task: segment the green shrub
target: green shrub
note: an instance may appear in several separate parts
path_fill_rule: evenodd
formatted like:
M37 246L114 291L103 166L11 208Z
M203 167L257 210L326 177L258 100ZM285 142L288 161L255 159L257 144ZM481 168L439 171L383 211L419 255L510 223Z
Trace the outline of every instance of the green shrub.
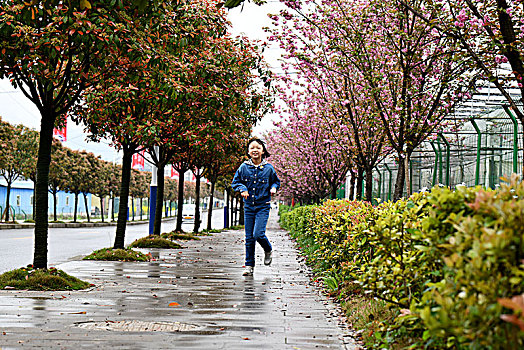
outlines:
M498 191L478 190L474 199L467 204L474 213L465 217L449 218L454 225L455 230L442 247L442 258L445 263L444 276L427 291L418 309L427 329L426 337L430 339L441 339L449 348L502 349L515 349L524 347L524 332L518 330L517 326L502 320L500 315L507 313L497 299L510 297L524 293L524 184L513 177L510 184L503 184Z
M281 216L282 216L282 214L292 211L295 207L290 206L288 205L280 204L279 207L278 215Z
M171 249L179 249L183 247L181 245L170 240L158 236L150 235L152 236L147 236L136 240L129 246L132 248L150 248Z
M173 241L174 240L186 240L184 241L191 240L200 240L200 238L196 236L191 233L187 233L172 231L173 232L162 233L159 237Z
M27 267L6 272L0 275L0 289L8 288L34 290L78 290L88 288L90 284L81 280L53 267L49 269L34 269L31 264Z
M116 261L150 261L152 255L142 253L129 248L122 249L106 248L95 251L82 259L87 260L93 260Z
M338 274L342 270L347 271L349 261L353 259L355 251L352 248L354 227L367 221L373 210L372 206L366 202L342 200L328 200L321 206L315 208L313 217L309 224L309 229L313 232L315 243L317 248L312 257L317 267L330 273Z
M353 297L368 301L386 312L364 316L379 317L361 325L370 336L364 338L370 348L445 348L496 349L523 347L524 332L518 327L521 310L507 301L524 293L524 184L513 177L510 184L501 186L497 191L460 187L453 191L446 188L434 187L430 193L419 193L395 203L384 203L374 208L365 203L342 201L327 201L321 206L305 206L281 214L281 226L288 230L306 256L306 260L323 279L330 293L346 304Z
M213 233L219 233L224 231L226 229L211 229L209 230L205 229L203 230L196 235L203 236L209 236Z
M359 250L365 252L367 256L355 259L353 278L357 279L363 288L374 296L404 308L409 308L412 299L421 296L424 283L429 276L425 273L420 273L421 263L424 258L424 252L423 247L426 243L420 233L420 224L425 215L426 200L423 194L417 194L406 200L400 200L394 203L390 202L385 203L375 209L376 213L371 220L359 227L355 235L358 239L353 240L352 251L357 255Z
M307 261L309 265L314 265L314 259L313 254L318 248L314 237L308 227L312 226L310 222L314 219L314 211L317 206L304 206L300 207L297 207L293 210L289 212L283 213L280 219L280 226L288 230L293 238L297 240L299 249L302 249Z
M313 218L314 210L317 206L309 205L311 206L302 206L297 208L292 211L283 214L281 218L281 226L289 231L293 234L300 235L308 234L310 227L310 222ZM308 232L305 231L308 230Z
M360 261L361 273L354 276L361 284L365 292L396 305L398 310L411 308L412 312L401 316L388 323L384 323L377 332L383 335L376 338L377 346L391 346L398 341L416 344L424 343L428 339L419 313L415 312L417 306L434 283L442 280L445 265L442 257L444 245L455 230L455 221L473 213L467 202L473 200L475 193L479 189L460 187L454 191L444 188L435 187L430 194L416 193L409 198L393 203L385 203L377 208L375 216L364 230L367 235L367 249L371 252L369 261ZM441 339L430 339L429 344L438 347L442 344ZM405 337L411 338L406 342Z

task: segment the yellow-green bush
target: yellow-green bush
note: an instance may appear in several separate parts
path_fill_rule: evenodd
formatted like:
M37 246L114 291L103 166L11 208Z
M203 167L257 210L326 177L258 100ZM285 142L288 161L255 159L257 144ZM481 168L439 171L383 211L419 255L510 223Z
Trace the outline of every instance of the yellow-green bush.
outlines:
M317 206L302 206L298 207L292 211L284 213L281 217L281 226L288 230L294 234L302 235L309 234L310 229L311 225L310 222L313 218L314 210Z
M434 262L426 259L424 248L428 245L420 231L421 223L427 212L427 201L424 194L416 194L407 200L399 201L395 203L387 202L376 208L376 214L359 233L365 241L368 254L367 261L360 261L360 269L352 275L361 285L364 289L379 298L404 308L408 308L412 300L420 297L425 283L429 277L428 273L433 270ZM360 242L354 241L356 248L361 246Z
M278 210L279 208L278 212L279 216L283 216L281 215L283 214L291 211L296 208L289 205L280 204Z
M479 190L469 205L473 213L466 217L449 219L454 223L455 231L450 235L447 243L442 245L442 258L445 263L444 277L427 291L417 309L427 329L424 337L442 339L448 348L499 349L511 349L524 348L524 332L520 331L516 325L503 321L500 315L511 312L498 303L498 298L507 298L524 293L524 183L516 181L515 176L509 184L504 184L496 191Z
M289 231L292 237L296 239L299 246L303 251L308 263L316 270L317 268L313 255L317 248L310 228L312 225L312 221L314 217L314 211L316 207L312 205L310 206L304 206L298 207L291 211L283 213L280 217L280 225Z
M359 254L354 248L354 241L353 236L355 227L367 221L373 210L372 206L366 202L342 200L328 200L322 206L316 207L310 221L310 230L317 248L313 254L313 258L317 265L323 268L324 271L332 275L339 275L345 271L350 267L349 262L351 261L358 264L358 260L354 259Z
M513 178L510 184L501 186L498 191L488 191L477 188L460 187L453 191L436 187L429 193L419 193L395 203L384 203L374 208L361 202L327 201L321 206L302 207L283 214L282 225L292 233L317 272L334 275L359 284L363 293L389 302L399 316L392 321L380 322L379 330L375 329L371 347L390 347L403 337L403 343L415 347L440 348L498 349L523 347L524 333L514 324L503 321L500 315L514 313L497 302L499 298L508 298L524 293L524 185Z

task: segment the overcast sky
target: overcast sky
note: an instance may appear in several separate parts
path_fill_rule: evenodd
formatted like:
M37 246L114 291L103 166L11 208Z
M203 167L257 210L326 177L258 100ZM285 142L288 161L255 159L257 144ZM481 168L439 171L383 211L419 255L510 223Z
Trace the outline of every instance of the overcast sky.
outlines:
M270 26L271 22L267 16L268 13L277 13L282 5L277 1L270 1L262 6L257 6L251 3L247 3L243 6L229 11L228 16L233 25L231 30L234 35L242 33L252 39L266 40L267 36L262 28ZM15 124L23 124L39 131L40 121L40 116L36 107L19 91L14 89L8 80L0 80L0 117L5 121ZM69 148L89 151L101 156L104 160L111 161L120 160L121 155L111 148L107 140L100 143L87 142L83 125L77 125L68 119L67 140L64 145ZM276 73L280 72L280 65L278 61L280 57L280 50L276 48L271 48L264 53L266 60ZM255 134L260 135L271 128L274 120L279 117L273 115L267 115L254 129Z

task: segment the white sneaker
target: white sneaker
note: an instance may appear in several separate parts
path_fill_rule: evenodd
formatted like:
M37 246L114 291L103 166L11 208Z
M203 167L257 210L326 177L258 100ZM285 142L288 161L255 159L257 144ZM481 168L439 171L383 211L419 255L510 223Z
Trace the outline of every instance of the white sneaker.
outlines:
M243 276L252 276L254 271L254 267L252 266L246 266L243 273Z
M272 261L272 250L268 252L265 252L264 259L264 264L266 265L270 265Z

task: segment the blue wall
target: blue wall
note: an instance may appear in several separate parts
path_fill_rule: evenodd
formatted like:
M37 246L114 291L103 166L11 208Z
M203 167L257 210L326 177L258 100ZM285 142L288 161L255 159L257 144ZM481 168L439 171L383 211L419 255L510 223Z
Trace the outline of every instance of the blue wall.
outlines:
M33 189L24 184L11 188L10 197L10 204L17 214L23 214L24 211L28 216L32 216L33 208L32 201L33 193ZM65 214L72 215L74 211L74 194L66 193L61 191L57 193L57 215ZM5 210L7 190L6 186L0 184L0 205L4 211ZM78 198L78 206L77 213L85 215L86 213L83 194L80 194ZM48 200L49 209L48 213L53 215L53 197L51 193L49 193ZM91 208L91 194L88 194L88 208Z

